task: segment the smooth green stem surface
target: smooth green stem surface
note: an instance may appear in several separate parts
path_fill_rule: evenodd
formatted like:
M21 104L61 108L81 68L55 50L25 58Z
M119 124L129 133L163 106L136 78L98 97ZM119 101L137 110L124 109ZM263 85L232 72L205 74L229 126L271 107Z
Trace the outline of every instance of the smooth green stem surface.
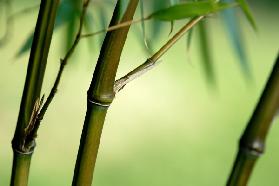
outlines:
M227 183L228 186L246 186L251 175L255 164L258 158L263 154L265 147L265 141L271 124L274 116L279 108L279 55L274 66L271 74L269 78L255 110L241 138L239 144L239 150L230 176Z
M256 157L252 157L244 151L242 151L240 150L237 155L234 165L233 169L235 173L232 174L229 179L228 182L227 186L246 186L247 183L251 174L251 170L252 170L256 162L256 160L255 162Z
M114 96L114 82L120 58L130 27L126 27L124 28L107 33L105 37L93 76L92 81L87 93L87 97L88 105L78 153L75 169L72 185L75 186L90 186L92 182L94 169L98 151L102 129L108 107L112 103ZM129 21L132 20L139 0L130 0L121 22ZM120 5L120 1L118 1L114 10L110 25L115 25L119 21Z
M72 185L77 186L87 186L91 185L93 177L93 173L97 156L103 125L108 107L101 106L90 102L88 102L87 111L83 128L78 155L75 170L73 181Z
M32 153L30 154L22 154L15 151L14 150L13 164L11 181L10 185L13 186L24 186L28 185L28 181L29 169L31 161Z

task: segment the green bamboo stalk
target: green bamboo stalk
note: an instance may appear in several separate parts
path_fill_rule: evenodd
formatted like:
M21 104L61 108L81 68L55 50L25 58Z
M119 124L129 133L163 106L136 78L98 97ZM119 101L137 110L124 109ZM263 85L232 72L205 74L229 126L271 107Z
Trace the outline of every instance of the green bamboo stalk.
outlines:
M103 124L105 119L106 113L109 106L113 100L114 96L113 88L116 74L120 58L126 39L130 27L126 27L106 34L96 66L91 84L87 93L87 110L80 142L80 145L77 157L74 174L72 185L75 186L87 186L91 185L93 177L93 173L97 156ZM138 0L130 0L126 11L121 20L123 22L133 19L136 8L138 4ZM118 1L112 17L110 25L115 25L119 19L119 1Z
M33 124L32 122L36 116L40 107L39 105L40 93L47 61L48 53L51 41L55 19L59 0L49 0L47 1L41 1L40 9L37 21L30 55L24 89L23 92L18 119L14 137L12 141L12 146L14 153L12 173L11 180L11 185L16 186L23 186L27 185L28 181L28 177L32 154L34 150L35 146L35 140L30 140L32 141L27 140L28 133Z
M268 80L264 90L255 110L239 142L239 148L237 156L233 166L232 171L228 180L227 185L230 186L243 186L247 185L250 176L257 160L264 152L265 146L265 142L272 120L278 109L279 105L279 55L274 66L271 74Z

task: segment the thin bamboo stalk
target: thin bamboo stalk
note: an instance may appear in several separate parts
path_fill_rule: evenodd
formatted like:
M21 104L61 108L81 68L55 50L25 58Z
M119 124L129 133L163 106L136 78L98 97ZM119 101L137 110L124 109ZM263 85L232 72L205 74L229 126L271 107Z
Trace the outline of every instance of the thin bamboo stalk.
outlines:
M87 109L77 158L72 185L75 186L90 186L92 182L94 169L98 151L102 129L107 110L114 97L114 92L113 90L116 73L121 55L130 26L124 28L113 31L106 34L96 66L91 84L87 93ZM139 0L130 0L130 1L121 22L132 20ZM119 1L118 1L112 17L110 25L115 25L119 19Z
M28 136L29 129L33 124L32 122L35 117L37 112L39 108L38 101L40 97L40 93L47 61L48 53L51 41L55 19L59 0L51 0L47 1L41 1L40 9L36 25L30 56L27 71L26 79L22 98L20 108L17 124L13 140L12 141L12 147L14 152L13 167L12 169L11 184L16 186L18 185L23 186L27 185L28 181L28 177L31 160L31 157L35 147L35 141L26 141L26 137Z
M271 74L269 78L255 110L241 138L239 144L239 148L237 156L233 166L232 171L228 180L227 185L230 186L243 186L247 185L250 176L257 160L264 152L265 146L265 142L272 120L278 109L279 105L279 55L274 66Z

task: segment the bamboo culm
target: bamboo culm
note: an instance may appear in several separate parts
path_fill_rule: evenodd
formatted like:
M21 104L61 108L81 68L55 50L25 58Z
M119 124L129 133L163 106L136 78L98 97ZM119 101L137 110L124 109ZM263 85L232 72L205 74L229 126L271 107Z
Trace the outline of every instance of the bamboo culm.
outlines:
M34 124L33 121L37 116L38 110L40 107L40 93L47 61L48 53L51 41L55 19L58 6L60 0L50 0L48 1L41 1L41 3L38 17L34 34L34 37L31 49L26 78L24 87L23 94L21 101L19 114L16 128L13 140L12 141L12 147L14 152L11 182L10 184L14 186L26 186L28 183L28 177L32 154L34 150L35 146L35 140L29 140L29 135Z
M254 112L240 140L239 145L239 149L231 173L227 182L227 186L246 186L251 175L256 162L259 157L263 154L265 147L265 142L270 126L272 122L273 118L277 111L279 106L279 56L278 56L270 76Z
M101 134L107 110L114 97L114 92L113 90L115 78L122 50L124 46L130 26L110 32L106 34L96 66L91 84L87 93L87 110L81 137L79 149L76 162L72 186L90 186L92 182L94 169L98 150L99 147ZM121 22L132 20L139 0L130 0ZM115 25L119 20L119 15L120 1L118 1L115 8L110 25Z

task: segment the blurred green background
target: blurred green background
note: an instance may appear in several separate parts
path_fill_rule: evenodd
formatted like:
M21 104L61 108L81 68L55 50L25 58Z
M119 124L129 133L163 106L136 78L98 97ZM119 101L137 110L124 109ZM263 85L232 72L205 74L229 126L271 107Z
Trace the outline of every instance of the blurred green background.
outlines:
M220 19L216 16L209 18L211 40L217 84L215 89L210 88L207 84L203 71L195 36L190 53L186 53L185 38L180 41L162 58L163 62L150 72L126 86L117 96L109 110L103 132L94 177L94 186L182 186L224 185L228 176L237 150L238 140L245 126L251 115L263 88L279 49L278 1L249 1L258 24L259 30L256 34L239 11L243 34L253 78L252 80L246 79L240 69L237 57L234 53L227 37L226 31ZM46 185L63 186L71 185L72 178L86 107L86 93L99 51L97 45L90 49L86 41L82 41L77 51L66 68L57 94L46 115L38 134L37 144L32 162L29 180L30 186ZM11 140L15 129L26 72L28 52L17 59L14 55L35 25L37 10L16 19L9 43L0 49L1 62L0 75L0 88L1 92L0 101L0 186L9 185L12 162ZM268 138L266 153L259 160L250 181L250 186L273 186L278 185L279 153L278 143L279 129L279 120L275 119ZM64 53L62 48L65 44L65 26L55 32L50 51L49 60L42 92L48 94L54 80L59 64L59 60ZM126 73L143 62L148 57L132 28L132 32L129 36L121 60L118 77ZM33 4L37 1L27 1L13 4L15 11ZM168 27L163 35L158 43L162 43L168 39ZM1 18L1 26L5 22ZM177 23L175 29L180 28Z

